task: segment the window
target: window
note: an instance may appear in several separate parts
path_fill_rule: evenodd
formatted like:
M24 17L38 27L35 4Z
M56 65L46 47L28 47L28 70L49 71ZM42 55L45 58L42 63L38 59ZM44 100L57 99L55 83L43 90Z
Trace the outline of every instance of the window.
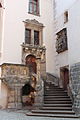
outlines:
M27 19L26 21L23 22L25 23L25 44L32 44L30 46L35 46L35 47L41 46L43 44L43 28L44 27L42 23L40 23L37 20L34 19L32 20ZM29 46L29 45L28 46Z
M31 30L29 29L25 29L25 43L27 44L31 44Z
M34 15L39 15L39 2L38 1L40 0L29 0L29 13L36 14Z
M25 44L29 44L33 43L32 41L31 30L29 29L25 29ZM34 30L34 45L39 45L39 31L36 31Z
M34 31L34 45L39 45L39 31Z
M67 10L64 14L64 23L67 23L68 21L68 12Z

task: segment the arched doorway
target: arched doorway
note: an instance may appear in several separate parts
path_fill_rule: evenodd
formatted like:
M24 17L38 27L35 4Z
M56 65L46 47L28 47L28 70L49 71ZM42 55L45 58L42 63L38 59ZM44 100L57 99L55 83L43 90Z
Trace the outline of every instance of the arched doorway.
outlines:
M25 63L29 69L30 77L29 83L25 84L22 89L22 100L23 106L32 106L34 104L35 100L35 94L36 90L35 92L36 82L36 77L33 76L34 72L36 75L37 71L36 58L34 55L28 55L25 60Z
M28 55L26 58L26 65L28 66L30 74L31 73L35 73L36 75L37 71L36 58L34 55Z

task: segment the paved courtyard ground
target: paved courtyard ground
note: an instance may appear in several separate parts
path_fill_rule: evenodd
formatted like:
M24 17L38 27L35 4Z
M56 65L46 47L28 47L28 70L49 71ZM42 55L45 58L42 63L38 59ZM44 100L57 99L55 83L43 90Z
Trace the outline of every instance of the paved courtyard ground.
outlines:
M23 113L21 112L23 111L19 111L15 112L17 111L14 111L10 112L12 111L0 110L0 120L80 120L80 118L78 119L73 119L67 118L69 119L65 118L56 118L42 117L33 117L27 116Z

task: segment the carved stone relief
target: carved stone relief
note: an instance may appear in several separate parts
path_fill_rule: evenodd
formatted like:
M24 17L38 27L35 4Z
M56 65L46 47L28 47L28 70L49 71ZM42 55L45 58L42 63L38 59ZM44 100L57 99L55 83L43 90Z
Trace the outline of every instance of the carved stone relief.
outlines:
M60 53L68 49L67 42L67 32L66 28L57 33L56 48L56 52Z

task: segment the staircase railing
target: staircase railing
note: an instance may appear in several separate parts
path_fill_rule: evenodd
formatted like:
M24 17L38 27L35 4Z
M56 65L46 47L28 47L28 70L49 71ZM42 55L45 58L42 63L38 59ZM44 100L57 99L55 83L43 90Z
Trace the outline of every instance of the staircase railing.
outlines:
M45 81L50 82L56 86L59 86L59 78L52 74L47 72L47 80Z

